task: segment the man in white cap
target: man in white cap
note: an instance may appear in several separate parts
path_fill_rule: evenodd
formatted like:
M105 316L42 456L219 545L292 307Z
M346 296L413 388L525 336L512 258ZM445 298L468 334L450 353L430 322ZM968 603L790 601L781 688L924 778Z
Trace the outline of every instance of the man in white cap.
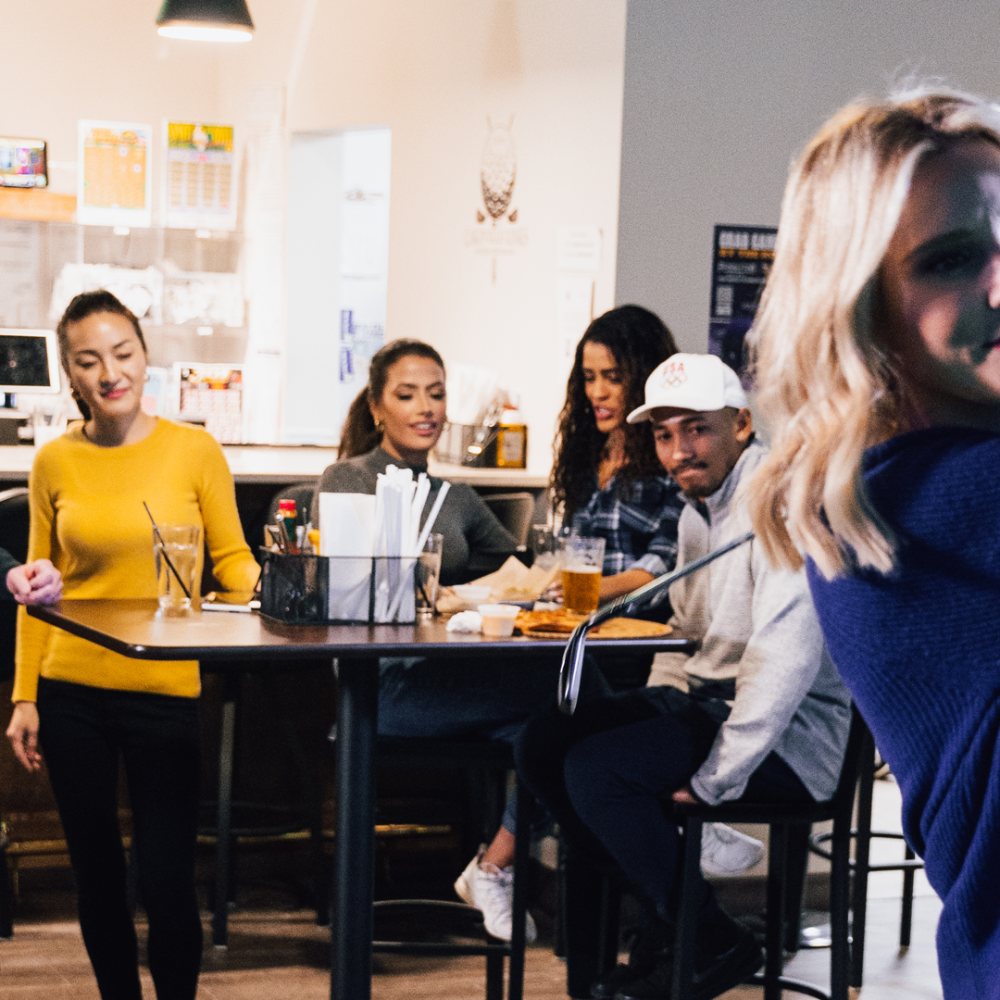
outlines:
M591 702L571 716L547 716L529 723L517 747L518 775L555 816L571 853L607 867L609 858L655 915L650 931L633 947L630 963L589 985L590 996L627 1000L659 1000L670 995L678 832L659 806L663 796L714 804L743 797L757 801L806 801L828 799L836 788L849 726L849 698L826 651L803 573L773 570L752 541L670 587L674 628L702 639L695 655L658 654L646 688ZM749 519L737 489L758 467L766 451L754 437L751 415L737 375L713 355L676 354L658 367L646 381L645 404L629 415L629 422L651 421L659 460L681 487L687 504L679 521L678 567L688 563L750 531ZM764 958L752 934L720 909L707 882L702 882L693 1000L708 1000L737 985L761 966ZM578 974L568 968L570 996L588 996ZM568 922L568 949L574 955L573 924Z

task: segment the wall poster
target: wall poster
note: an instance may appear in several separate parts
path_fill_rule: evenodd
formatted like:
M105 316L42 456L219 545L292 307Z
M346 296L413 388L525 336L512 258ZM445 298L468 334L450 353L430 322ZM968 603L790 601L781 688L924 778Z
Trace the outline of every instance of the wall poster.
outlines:
M714 230L712 273L711 306L708 343L709 353L716 354L728 365L743 376L745 370L744 340L754 321L759 301L773 261L777 229L772 227L733 225L715 225Z
M167 122L164 181L164 216L166 228L233 230L236 226L236 167L233 127L189 122Z
M142 124L81 120L78 129L79 150L77 221L82 225L148 227L152 224L152 209L150 193L152 127Z
M204 421L205 428L220 444L236 444L243 441L243 414L242 405L243 371L241 366L176 362L173 367L175 380L179 390L178 413L182 420L194 418Z

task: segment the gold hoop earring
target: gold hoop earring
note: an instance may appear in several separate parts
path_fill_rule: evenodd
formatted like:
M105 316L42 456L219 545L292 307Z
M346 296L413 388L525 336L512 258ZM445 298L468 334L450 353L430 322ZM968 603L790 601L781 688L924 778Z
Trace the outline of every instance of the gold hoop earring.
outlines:
M376 420L375 425L376 431L380 434L384 434L385 427L384 422L380 420Z

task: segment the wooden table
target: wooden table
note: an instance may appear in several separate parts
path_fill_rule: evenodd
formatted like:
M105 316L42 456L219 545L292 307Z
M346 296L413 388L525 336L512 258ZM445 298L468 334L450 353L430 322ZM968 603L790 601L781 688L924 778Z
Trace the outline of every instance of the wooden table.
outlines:
M370 996L375 809L374 762L378 700L378 659L384 656L466 656L473 652L483 663L505 658L560 654L565 640L517 637L501 639L447 632L443 622L415 625L349 625L319 626L288 625L256 615L193 611L184 617L160 618L155 600L67 600L48 607L29 607L28 614L124 655L141 659L214 661L328 656L338 658L338 729L336 770L338 811L333 899L331 997L335 1000L368 1000ZM595 640L604 650L693 651L694 641L671 634L653 639Z

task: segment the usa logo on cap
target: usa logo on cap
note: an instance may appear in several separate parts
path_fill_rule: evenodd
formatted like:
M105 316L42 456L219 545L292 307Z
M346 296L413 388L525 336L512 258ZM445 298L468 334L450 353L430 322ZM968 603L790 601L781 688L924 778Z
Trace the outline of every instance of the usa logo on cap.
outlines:
M685 371L683 361L668 361L662 370L661 377L661 385L665 388L672 388L681 385L687 381L688 377Z

